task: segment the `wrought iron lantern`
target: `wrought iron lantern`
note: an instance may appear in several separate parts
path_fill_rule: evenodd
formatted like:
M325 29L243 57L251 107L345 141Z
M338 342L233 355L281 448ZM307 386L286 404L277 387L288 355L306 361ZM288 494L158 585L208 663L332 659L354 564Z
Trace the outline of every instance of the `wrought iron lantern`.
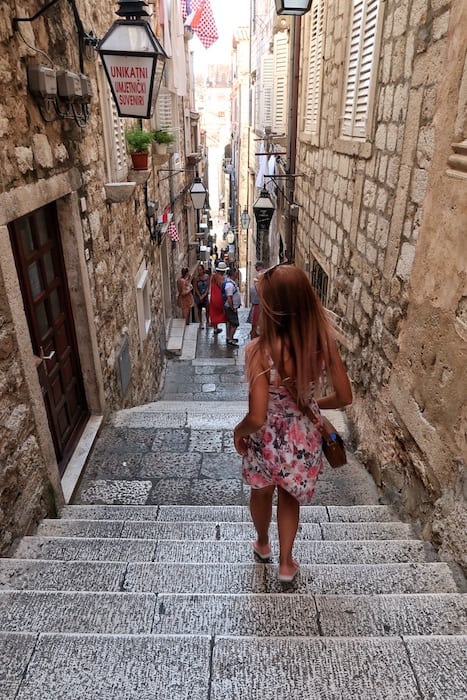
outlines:
M246 208L246 206L241 214L240 218L242 229L247 230L248 230L250 223L250 217Z
M203 183L197 174L194 179L189 191L193 206L196 210L200 210L204 207L206 199L207 194L207 190Z
M144 7L148 5L142 0L119 0L119 8L116 14L123 18L115 21L99 44L98 51L102 60L118 113L120 117L134 117L148 119L152 116L163 73L167 55L154 33L148 21L144 18L149 16Z
M256 221L258 229L267 230L271 222L275 209L274 205L268 192L265 188L263 188L257 200L253 205L253 211Z

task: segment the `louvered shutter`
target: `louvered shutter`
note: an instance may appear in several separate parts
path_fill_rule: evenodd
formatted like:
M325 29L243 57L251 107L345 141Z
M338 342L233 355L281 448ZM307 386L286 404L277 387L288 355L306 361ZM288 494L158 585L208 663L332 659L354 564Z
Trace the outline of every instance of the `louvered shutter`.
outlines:
M277 34L274 39L274 74L273 107L273 113L274 117L272 126L274 131L278 133L285 133L287 125L288 89L288 62L289 48L288 37L286 33L282 32Z
M163 128L170 132L176 138L175 145L177 148L178 140L179 128L176 110L174 105L175 95L166 87L161 87L156 101L155 120L156 128Z
M318 132L319 120L319 110L321 98L322 62L323 30L323 0L315 0L312 6L311 16L309 19L310 25L308 55L308 68L303 127L305 132L315 134Z
M370 91L376 73L375 54L378 12L380 0L353 0L353 12L344 102L344 111L342 119L342 135L350 137L363 138L367 135L367 129L369 114Z
M108 96L110 105L111 119L111 142L110 146L111 156L111 166L113 170L113 176L117 182L126 177L127 171L127 156L125 134L124 122L118 115L117 109L113 97L108 89Z
M269 54L262 58L261 65L259 100L259 109L257 126L262 129L267 126L271 127L273 123L273 98L274 76L274 57Z

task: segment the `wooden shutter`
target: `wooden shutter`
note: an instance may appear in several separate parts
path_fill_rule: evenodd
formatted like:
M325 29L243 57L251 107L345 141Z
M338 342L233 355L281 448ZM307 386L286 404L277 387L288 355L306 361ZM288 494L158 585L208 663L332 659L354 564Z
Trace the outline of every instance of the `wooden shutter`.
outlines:
M286 32L281 32L275 35L274 42L274 69L273 112L273 130L278 133L285 133L287 126L288 88L288 67L289 47L288 36Z
M118 181L125 178L127 173L127 153L125 135L124 121L119 117L115 103L109 88L108 93L110 106L111 118L111 159L114 178Z
M322 64L323 38L323 0L315 0L312 6L311 16L309 18L309 32L308 39L309 43L308 50L307 73L307 79L304 112L304 120L303 125L304 131L313 134L317 134L319 125L319 110L321 98Z
M99 61L97 65L97 80L100 99L100 103L102 118L107 177L110 182L118 182L126 179L128 168L128 164L127 151L125 137L125 121L118 116L117 109L111 91L104 73L103 64Z
M271 127L273 123L273 98L274 76L274 57L269 54L261 59L261 64L260 87L258 98L258 118L257 126L262 129L267 126Z
M348 137L365 138L368 133L371 88L374 81L377 69L375 65L378 11L380 0L353 0L353 10L344 99L344 110L342 120L342 135Z

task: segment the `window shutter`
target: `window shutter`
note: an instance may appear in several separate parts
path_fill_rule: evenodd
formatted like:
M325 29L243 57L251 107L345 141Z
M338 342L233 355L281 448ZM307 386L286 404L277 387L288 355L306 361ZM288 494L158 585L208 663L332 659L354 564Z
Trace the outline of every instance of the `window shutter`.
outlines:
M319 121L319 111L321 96L322 62L323 30L323 0L315 0L312 6L312 11L310 19L309 43L308 54L308 68L304 115L304 131L313 134L318 133Z
M262 129L267 126L271 127L273 123L273 97L274 75L274 58L271 54L262 58L261 65L260 88L260 93L258 97L258 101L259 111L258 113L259 119L256 125Z
M274 120L272 125L275 132L280 133L285 133L287 125L288 87L288 62L289 48L288 37L286 33L282 32L277 34L274 39L274 71L273 110Z
M363 138L367 135L371 88L376 71L374 65L376 41L378 12L380 0L354 0L351 32L344 101L344 111L342 119L342 135L350 137Z
M112 142L110 146L111 150L111 166L114 171L114 176L117 181L126 177L127 171L127 156L124 124L123 120L119 117L115 103L109 88L108 95L111 115L112 127L111 131L112 135L111 138Z
M174 103L176 98L172 91L169 88L161 86L160 91L157 98L155 112L155 120L156 128L163 128L168 130L177 139L174 143L176 148L178 148L178 141L179 127L176 107Z

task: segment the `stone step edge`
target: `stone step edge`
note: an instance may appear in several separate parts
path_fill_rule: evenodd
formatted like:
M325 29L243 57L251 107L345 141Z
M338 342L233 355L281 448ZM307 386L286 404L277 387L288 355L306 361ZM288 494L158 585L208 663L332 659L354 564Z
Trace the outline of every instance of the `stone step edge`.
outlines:
M15 553L20 549L22 544L40 545L41 542L58 543L79 543L88 544L92 543L101 544L115 544L132 543L140 545L147 543L156 544L160 542L167 543L200 543L208 545L225 546L230 543L251 545L251 539L193 539L189 538L179 539L108 537L90 537L50 535L24 536L15 546L8 558L15 558ZM367 545L371 543L380 544L381 548L388 543L403 545L418 543L426 544L428 548L432 547L431 543L416 538L398 539L313 539L302 539L297 536L296 540L301 544L312 543L328 547L353 543ZM272 543L278 543L278 538L271 537Z
M405 593L401 592L391 593L339 593L335 594L327 593L314 593L306 592L298 593L293 591L285 592L262 592L258 593L248 592L163 592L145 591L101 591L76 589L28 589L0 588L0 598L9 595L32 597L39 594L52 597L60 595L72 598L76 596L109 597L144 597L203 598L207 599L214 598L281 598L285 599L324 598L335 601L339 599L368 600L379 604L383 599L394 600L405 602L427 598L448 600L457 599L462 601L465 597L467 605L467 593L459 592L435 592Z

